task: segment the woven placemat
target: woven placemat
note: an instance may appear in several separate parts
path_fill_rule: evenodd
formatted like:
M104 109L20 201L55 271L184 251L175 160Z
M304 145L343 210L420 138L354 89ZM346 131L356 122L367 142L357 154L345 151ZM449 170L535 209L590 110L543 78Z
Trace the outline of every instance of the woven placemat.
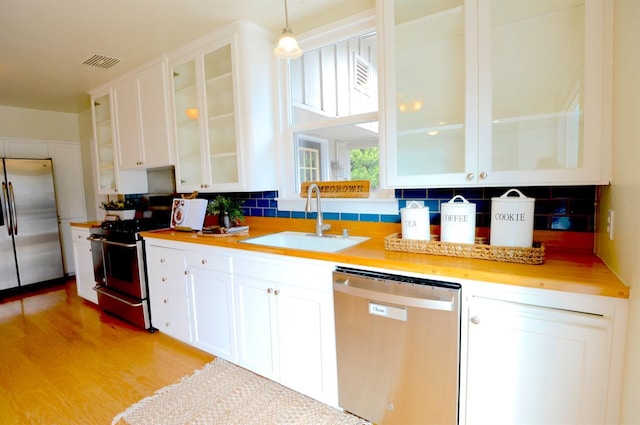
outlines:
M496 246L485 244L467 244L436 241L414 240L403 239L400 234L395 233L385 237L385 250L448 256L488 260L515 263L538 265L544 263L545 257L545 252L544 245L540 243L535 243L531 248L527 247L510 247Z

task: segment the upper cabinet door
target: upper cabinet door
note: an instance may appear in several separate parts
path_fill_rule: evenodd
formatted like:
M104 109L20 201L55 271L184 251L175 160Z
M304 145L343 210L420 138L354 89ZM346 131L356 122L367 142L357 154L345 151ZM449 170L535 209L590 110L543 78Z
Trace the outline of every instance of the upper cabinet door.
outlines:
M143 159L143 153L141 148L142 140L139 122L140 122L138 92L138 83L137 76L125 79L113 87L114 97L114 109L117 120L117 140L118 164L120 169L126 169L135 168L142 165Z
M138 74L138 82L140 113L140 124L142 139L142 165L146 168L174 165L174 148L170 128L170 117L167 66L166 59L145 69Z
M479 170L486 173L486 183L495 184L506 182L513 184L596 184L609 182L608 157L600 152L611 142L603 133L604 112L603 107L604 67L607 63L604 47L604 2L599 0L534 0L513 2L509 0L484 0L479 2L479 9L480 106L479 125L480 133Z
M114 108L117 119L117 136L118 165L121 170L140 168L149 168L173 165L173 148L170 135L166 66L166 61L160 61L118 82L114 87Z
M236 134L236 100L234 94L234 78L231 45L229 44L204 55L205 92L208 128L208 146L209 150L212 182L219 184L237 184L240 180L238 157L238 144Z
M385 104L382 116L385 124L387 184L391 187L405 187L431 185L443 186L468 184L468 178L474 180L477 157L477 48L475 41L475 4L459 0L436 2L397 0L393 1L379 1L378 6L383 9L379 15L382 27L379 33L382 38L384 64L383 69Z
M418 2L407 0L379 1L378 5L382 10L380 24L384 45L385 107L383 117L385 130L387 183L390 187L450 187L481 184L485 186L559 184L596 184L608 182L610 170L609 157L610 141L607 137L606 94L607 83L604 78L609 62L605 43L607 30L605 4L602 0L454 0L439 2Z
M96 156L96 166L97 190L99 194L112 194L117 193L117 189L116 172L114 164L114 155L115 149L113 139L114 129L111 117L110 91L93 97L91 106L93 119L94 137L94 144Z
M203 160L207 155L204 150L202 141L206 126L206 118L201 116L203 107L199 92L198 80L202 71L201 62L197 57L186 60L186 62L174 65L172 73L173 79L173 101L174 109L173 113L176 144L177 150L176 173L176 184L178 192L199 191L203 190L209 181L208 172L205 168L205 164Z

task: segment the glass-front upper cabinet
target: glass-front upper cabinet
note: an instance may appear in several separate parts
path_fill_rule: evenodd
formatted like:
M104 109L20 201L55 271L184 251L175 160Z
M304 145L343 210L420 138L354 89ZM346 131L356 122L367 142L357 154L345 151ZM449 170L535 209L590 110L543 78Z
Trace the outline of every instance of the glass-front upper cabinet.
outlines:
M215 185L239 183L235 116L235 104L232 65L231 45L227 44L178 66L173 69L175 115L177 134L178 162L177 173L177 188L179 192L211 189Z
M379 1L378 6L384 8L381 14L384 67L385 96L383 117L386 136L386 171L387 185L391 187L423 186L427 184L442 186L465 184L467 171L474 168L477 154L477 132L475 122L477 94L476 50L468 31L473 32L475 23L471 17L476 9L469 10L464 0L433 1L411 0Z
M610 141L607 137L607 91L610 85L605 78L610 61L606 32L610 30L605 20L607 3L600 0L450 0L440 1L397 0L378 2L384 11L381 23L385 45L385 119L387 142L386 162L388 186L395 187L482 185L597 184L608 182L610 171Z
M232 65L231 46L227 45L208 53L204 57L204 67L208 133L208 144L212 177L212 181L218 184L227 184L238 183L239 179L238 166L238 148L236 135L234 85Z
M169 55L173 78L173 98L175 135L177 147L176 178L176 189L180 192L200 191L205 192L220 192L276 189L275 172L273 122L273 86L271 48L265 30L246 22L238 22L189 46L191 50L174 52Z
M201 141L200 107L196 82L196 60L194 59L173 68L174 106L174 115L176 132L177 156L176 171L177 187L179 191L194 190L201 189L206 180L203 174L203 166L201 162Z
M101 194L112 194L117 193L116 174L114 160L114 150L113 131L111 115L110 96L108 92L92 100L92 110L94 122L94 144L96 148L97 167L96 171L98 182L98 192Z

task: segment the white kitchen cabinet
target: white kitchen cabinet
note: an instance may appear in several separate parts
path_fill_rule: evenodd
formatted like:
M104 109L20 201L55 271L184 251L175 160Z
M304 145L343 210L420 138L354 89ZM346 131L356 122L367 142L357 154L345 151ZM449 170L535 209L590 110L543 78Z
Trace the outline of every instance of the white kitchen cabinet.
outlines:
M331 274L333 267L328 264L305 262L271 256L247 255L242 254L234 258L234 270L238 341L238 364L302 393L331 405L337 405L337 378L335 352L335 333L333 311Z
M572 303L550 307L540 299L529 305L525 296L496 299L472 296L468 305L468 329L466 345L466 374L461 408L465 411L460 423L473 424L554 424L585 423L598 424L617 423L618 407L616 364L621 360L620 347L615 348L616 333L625 317L616 317L605 301L588 306Z
M90 235L90 231L88 228L72 227L71 232L73 255L73 259L75 263L75 276L77 291L79 296L95 304L98 303L97 291L93 290L95 283L91 245L90 241L87 239Z
M233 282L231 266L232 262L231 257L219 250L209 249L205 250L188 250L186 254L188 265L192 319L193 345L218 357L237 363L235 312Z
M173 148L170 135L166 60L163 59L115 83L113 89L115 118L116 117L118 164L120 170L161 167L173 165Z
M91 105L94 135L93 141L95 176L97 184L97 193L103 195L148 193L148 183L146 170L119 170L116 160L117 156L117 149L116 142L117 132L111 100L113 95L110 86L91 92Z
M186 343L192 343L189 284L185 253L183 249L176 249L163 246L157 246L152 243L146 242L145 249L147 260L147 267L152 326L162 332Z
M9 139L5 141L4 156L10 158L46 159L50 157L48 141L42 140L14 139Z
M178 192L215 192L269 190L277 188L275 174L276 154L273 130L274 82L270 35L260 28L247 22L236 22L228 27L195 42L169 55L172 80L172 98L174 137L177 145L176 184Z
M383 148L387 187L435 187L574 184L606 184L610 181L609 95L610 45L610 2L602 0L528 0L515 2L510 0L457 0L449 2L417 2L406 0L378 0L379 26L384 63L382 67L385 103L382 116L385 142Z
M73 243L75 239L70 228L70 222L86 222L86 210L81 149L80 144L75 142L49 142L49 155L52 159L54 176L57 208L65 274L77 273L74 260Z

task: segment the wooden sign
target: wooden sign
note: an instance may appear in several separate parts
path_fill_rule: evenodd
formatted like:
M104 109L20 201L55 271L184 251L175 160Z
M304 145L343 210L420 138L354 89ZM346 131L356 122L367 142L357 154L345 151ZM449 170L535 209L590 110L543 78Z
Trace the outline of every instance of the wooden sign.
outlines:
M338 181L316 182L302 182L301 187L300 194L302 198L307 197L308 187L314 183L318 185L322 198L368 198L370 189L370 181L366 180L355 180L353 181Z

